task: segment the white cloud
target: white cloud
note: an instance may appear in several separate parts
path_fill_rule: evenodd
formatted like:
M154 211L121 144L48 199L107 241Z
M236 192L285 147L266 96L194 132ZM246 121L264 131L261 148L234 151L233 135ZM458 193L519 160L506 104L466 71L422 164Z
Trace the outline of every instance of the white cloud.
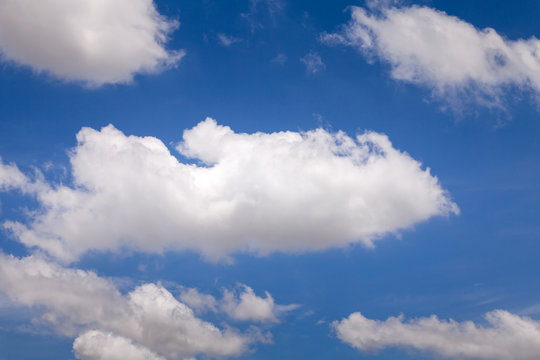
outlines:
M32 183L32 181L18 169L16 165L12 164L4 164L0 157L0 191L8 191L18 189L25 193L32 193L41 186L37 183Z
M265 298L256 296L254 292L250 287L244 286L244 291L237 297L232 291L224 291L223 304L222 306L224 311L232 318L238 320L251 320L265 322L276 322L278 321L274 313L274 300L268 292L265 292Z
M77 358L83 360L123 360L127 359L132 360L164 360L166 359L155 354L148 349L134 343L129 339L106 332L95 330L90 330L75 339L73 346L74 351Z
M319 54L315 52L310 52L300 59L300 60L306 67L306 72L309 74L315 74L324 70L326 67Z
M374 351L388 347L400 347L413 348L447 358L462 359L480 359L503 360L509 359L524 360L532 360L540 358L540 322L513 314L506 311L498 310L485 314L489 326L482 326L469 321L461 322L440 320L435 316L404 321L403 316L391 317L384 321L372 320L366 318L359 313L353 313L347 318L332 324L340 340L362 351Z
M209 311L214 312L218 312L218 302L215 297L209 294L205 294L201 292L194 288L182 288L179 298L180 296L181 301L187 305L195 311L199 313L205 313Z
M220 43L222 45L226 47L228 47L235 43L241 42L243 40L242 39L232 36L221 33L220 32L217 36Z
M30 67L37 72L45 72L63 80L81 82L88 86L97 86L114 83L130 83L136 73L154 73L178 63L184 52L164 49L168 34L178 27L178 21L168 20L159 14L152 0L95 0L91 1L71 0L0 0L0 55L6 60Z
M114 353L123 348L127 348L149 359L163 357L174 359L204 354L215 357L226 356L234 356L244 353L253 342L266 340L257 332L242 334L230 328L222 330L211 324L196 317L191 309L177 300L162 286L154 284L146 284L138 287L126 295L122 295L111 281L98 277L94 272L65 268L35 256L20 259L12 256L0 254L0 288L14 301L23 305L45 309L45 312L34 322L49 326L59 333L69 336L82 335L75 341L74 348L82 359L111 359ZM104 344L108 346L100 350L98 344ZM88 333L89 329L98 331Z
M8 221L3 224L26 246L39 248L64 261L73 261L88 250L113 251L129 249L145 252L161 252L165 250L194 250L213 260L221 259L235 252L244 251L264 255L277 251L291 253L320 250L355 243L373 246L373 241L388 233L394 233L437 215L458 214L458 209L441 187L438 180L407 154L394 149L385 135L367 131L353 139L342 132L330 133L322 129L303 132L256 133L252 134L236 133L226 126L220 126L210 118L191 129L185 131L178 149L183 155L200 160L200 165L180 163L161 141L152 137L127 136L110 125L98 131L84 127L77 135L78 144L71 153L73 186L55 184L37 194L40 210L33 212L28 224Z
M231 291L225 290L223 296L221 308L233 319L245 321L274 322L279 322L277 317L281 312L292 310L299 306L294 304L288 305L279 305L275 304L274 300L270 293L266 291L264 298L258 296L254 293L253 289L243 284L243 292L238 295Z
M183 289L180 298L183 302L195 310L202 313L208 311L225 313L232 319L241 321L270 322L279 322L278 317L285 312L293 310L299 307L297 304L281 305L275 303L273 298L269 292L265 292L265 297L260 297L255 294L252 288L246 285L240 285L242 291L238 291L223 289L223 298L218 301L211 295L201 293L196 289L191 288L187 289Z
M461 19L427 7L389 7L383 2L381 6L368 10L358 7L351 7L352 19L338 33L322 35L322 41L331 44L345 44L355 47L370 59L377 58L391 65L391 76L395 79L409 82L425 86L433 90L434 94L456 106L461 106L464 101L472 101L490 107L504 107L503 95L505 88L512 86L531 91L540 96L540 41L534 37L528 39L508 40L491 28L479 29Z

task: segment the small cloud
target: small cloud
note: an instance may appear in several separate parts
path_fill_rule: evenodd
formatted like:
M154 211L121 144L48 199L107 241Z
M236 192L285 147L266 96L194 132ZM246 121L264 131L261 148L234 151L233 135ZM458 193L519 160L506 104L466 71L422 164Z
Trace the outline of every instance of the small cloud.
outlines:
M215 313L225 313L232 319L240 321L252 321L264 323L275 323L279 322L278 318L286 313L296 309L300 306L296 304L281 305L275 303L273 298L269 292L265 292L265 297L261 297L256 295L252 288L246 285L240 284L239 288L230 290L223 288L223 296L219 301L211 295L202 293L193 288L181 288L180 300L198 313L214 312Z
M279 53L279 54L275 56L275 57L270 60L272 61L270 62L275 63L283 66L287 59L287 57L285 54Z
M298 320L301 320L306 318L309 317L313 316L316 313L312 310L308 310L306 311L305 311L299 315L297 317Z
M242 41L242 39L237 37L232 36L221 33L220 32L217 36L219 41L222 46L228 47L235 43L238 43Z
M247 20L250 26L252 34L256 29L262 29L265 27L264 24L269 23L275 23L276 17L279 13L281 13L285 6L284 2L280 0L250 0L250 6L249 11L240 14L243 18Z
M308 12L306 11L304 11L304 12L301 19L301 24L303 28L307 28L309 27L311 22L311 18Z
M310 52L300 59L300 60L306 67L306 72L309 74L315 74L320 72L323 71L326 67L319 54L315 52Z

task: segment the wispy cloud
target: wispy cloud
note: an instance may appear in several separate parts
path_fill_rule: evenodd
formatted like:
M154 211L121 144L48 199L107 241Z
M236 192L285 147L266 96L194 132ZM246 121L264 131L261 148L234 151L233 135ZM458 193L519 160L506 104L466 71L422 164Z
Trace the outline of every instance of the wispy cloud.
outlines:
M241 16L247 20L251 29L252 34L256 29L261 29L265 27L264 25L269 22L274 23L278 14L283 10L285 6L285 2L281 0L250 0L249 11L241 13Z
M232 45L233 44L238 43L242 41L242 39L237 37L232 36L221 33L220 32L217 36L219 41L222 46L228 47Z
M288 58L285 54L280 53L275 56L275 57L271 59L271 62L276 63L282 65L284 65Z
M309 74L315 74L320 72L323 71L326 67L325 63L322 60L319 54L315 52L310 52L300 59L300 60L306 67L306 72Z

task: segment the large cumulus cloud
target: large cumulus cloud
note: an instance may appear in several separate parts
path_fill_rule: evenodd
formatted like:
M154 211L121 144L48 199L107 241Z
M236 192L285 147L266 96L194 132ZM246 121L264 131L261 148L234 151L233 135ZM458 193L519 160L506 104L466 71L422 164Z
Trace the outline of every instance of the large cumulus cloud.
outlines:
M29 66L37 72L45 72L63 80L81 82L89 86L98 86L109 83L129 83L137 73L152 73L176 64L185 52L167 50L164 45L170 32L179 26L177 21L167 19L159 14L152 0L39 0L0 0L0 54L3 59L17 64Z
M252 134L236 133L228 127L219 125L211 118L184 132L177 149L185 156L195 159L199 164L179 161L160 140L152 137L127 136L112 126L97 130L83 128L77 135L78 144L71 153L73 185L49 184L27 178L4 181L20 187L32 188L41 208L25 223L7 221L4 225L26 246L39 248L64 261L73 261L88 250L115 251L121 248L147 252L161 252L165 250L194 250L211 259L219 259L241 250L263 255L277 251L293 253L339 247L358 242L372 247L374 241L387 233L394 233L437 215L457 213L458 209L435 177L407 154L395 149L385 135L367 131L353 139L342 132L333 133L320 129L304 132L256 133ZM13 174L18 170L11 165L2 165Z

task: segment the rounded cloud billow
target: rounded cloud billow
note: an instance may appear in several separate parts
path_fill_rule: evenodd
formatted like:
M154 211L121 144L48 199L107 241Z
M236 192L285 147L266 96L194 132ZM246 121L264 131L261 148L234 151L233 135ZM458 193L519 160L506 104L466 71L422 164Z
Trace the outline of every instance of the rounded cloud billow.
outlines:
M185 359L204 354L214 358L232 357L247 352L252 344L269 341L270 337L254 327L244 333L228 326L224 330L195 316L193 310L178 300L160 284L148 283L137 287L127 294L122 294L110 279L97 276L94 272L64 267L37 256L18 258L0 253L0 289L15 303L36 309L40 315L33 320L34 324L47 326L59 334L76 337L73 346L77 358L84 360L143 359L148 360Z
M17 187L35 195L41 207L25 224L8 221L3 224L26 246L40 248L62 261L73 261L89 250L116 251L122 248L145 252L161 252L165 250L193 250L212 260L218 260L240 251L264 255L274 252L296 253L345 246L356 242L373 247L373 241L388 233L394 233L437 215L457 214L459 210L435 177L407 154L396 150L385 135L367 131L353 139L342 132L333 133L320 129L304 132L252 133L237 133L209 118L185 132L177 148L182 155L198 160L199 164L179 162L159 139L151 137L126 136L110 124L99 131L84 127L77 135L78 144L71 153L73 185L49 184L22 176L14 165L0 165L0 174L9 174L9 179L0 179L6 189Z
M21 65L30 66L35 72L44 72L62 80L79 82L92 87L116 83L130 83L136 73L155 73L166 67L176 65L184 54L183 50L171 51L164 48L168 34L178 27L178 21L169 20L159 14L152 0L94 0L90 1L70 0L16 0L0 0L0 54L3 59Z

